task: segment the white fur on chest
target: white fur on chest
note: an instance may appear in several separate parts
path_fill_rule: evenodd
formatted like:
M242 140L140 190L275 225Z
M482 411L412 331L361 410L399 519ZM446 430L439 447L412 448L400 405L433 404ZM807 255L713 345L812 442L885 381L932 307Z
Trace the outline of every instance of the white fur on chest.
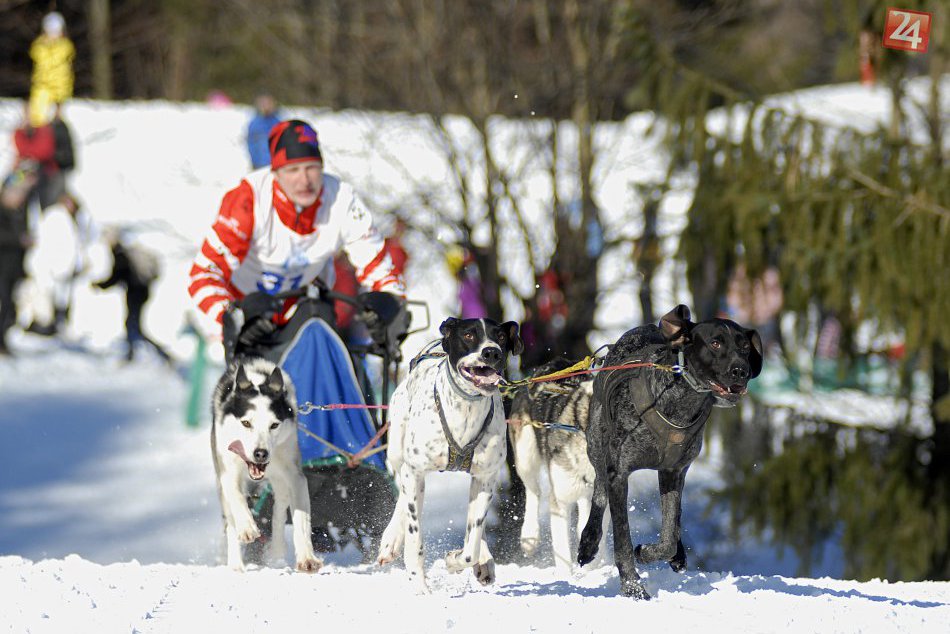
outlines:
M457 444L463 448L479 434L490 411L492 415L488 428L474 449L471 472L475 475L497 472L504 463L506 455L504 411L499 393L470 400L462 397L451 384L441 359L421 361L395 392L391 400L391 421L389 461L396 470L404 462L421 471L445 470L449 457L449 447L437 409L433 392L433 384L438 391L448 429Z

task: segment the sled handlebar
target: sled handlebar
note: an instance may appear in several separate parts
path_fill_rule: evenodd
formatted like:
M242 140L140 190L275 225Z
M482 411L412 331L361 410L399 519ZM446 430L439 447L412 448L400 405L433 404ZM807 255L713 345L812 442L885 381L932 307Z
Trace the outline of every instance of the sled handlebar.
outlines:
M338 300L358 308L364 308L357 296L331 290L316 284L310 284L302 287L277 293L273 296L278 299L288 299L306 296L315 299ZM410 300L406 299L404 303L408 306L420 306L425 312L425 324L417 328L406 331L407 335L428 330L431 324L431 317L428 304L420 300Z

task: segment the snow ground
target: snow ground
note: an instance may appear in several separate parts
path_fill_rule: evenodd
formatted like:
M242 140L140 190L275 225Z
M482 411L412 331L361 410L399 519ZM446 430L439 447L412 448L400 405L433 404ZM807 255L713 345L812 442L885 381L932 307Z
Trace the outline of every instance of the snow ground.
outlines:
M716 481L717 451L713 441L687 479L684 527L691 550L691 571L679 576L660 566L643 570L654 602L637 603L619 597L615 568L609 567L566 579L547 566L500 566L496 585L482 589L468 573L448 575L441 556L460 542L467 497L466 478L455 473L430 476L424 526L432 596L415 597L401 566L383 570L355 565L351 554L333 555L322 573L310 577L280 566L238 574L216 564L222 534L207 437L207 417L197 429L185 427L186 371L173 371L147 355L129 366L119 361L122 308L119 294L97 292L78 286L69 334L63 344L15 331L10 342L18 358L0 361L0 434L5 452L0 477L0 632L187 632L212 627L238 632L341 626L396 632L480 631L495 624L506 631L605 632L624 624L740 631L944 632L950 619L950 582L895 583L842 581L834 552L815 579L793 578L794 560L777 556L768 544L723 542L724 517L701 517L701 490ZM245 170L241 133L249 111L162 103L115 104L75 101L65 110L77 136L80 167L72 183L100 224L135 223L141 239L162 252L165 272L146 314L146 327L183 361L190 357L194 341L180 334L185 312L184 278L191 255L224 193ZM410 198L398 187L405 174L378 157L361 169L367 153L385 155L386 134L418 127L418 117L303 110L292 113L314 119L338 169L383 198ZM643 130L642 114L625 123L605 127L601 141L613 151L601 169L599 194L613 219L631 209L631 175L656 171L656 161L632 131ZM853 85L800 92L794 99L807 110L838 119L867 121L881 116L885 96ZM435 322L454 311L446 273L433 265L423 244L408 244L415 258L409 269L410 287L429 303ZM652 540L657 530L655 475L636 475L631 517L635 540ZM0 132L9 133L19 117L19 103L0 99ZM611 311L629 325L638 323L633 301L611 301ZM107 263L94 251L88 279L99 279ZM424 153L432 151L422 135L399 141ZM672 283L657 300L665 305L681 298ZM430 156L425 173L435 183L443 171ZM430 330L406 342L415 351L433 335ZM0 148L0 164L8 164L11 148ZM671 229L678 223L676 210L667 209Z

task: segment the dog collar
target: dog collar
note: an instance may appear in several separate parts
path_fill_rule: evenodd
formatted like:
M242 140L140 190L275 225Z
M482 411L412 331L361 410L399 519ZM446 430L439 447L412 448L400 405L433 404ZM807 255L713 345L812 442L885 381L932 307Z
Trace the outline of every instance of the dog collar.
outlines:
M451 369L448 365L448 358L447 357L439 364L445 366L447 376L452 387L455 392L464 399L468 401L474 401L482 398L485 396L479 393L473 394L466 392L453 376Z
M453 437L449 428L438 392L437 385L433 385L434 398L444 435L447 441L449 450L447 466L442 471L459 471L470 472L475 450L488 428L492 420L494 412L494 403L493 399L481 428L474 438L462 448Z
M683 377L687 384L696 392L701 393L712 392L711 388L702 385L688 370L685 362L684 353L682 348L676 349L677 357L677 363L672 366L673 373L674 375Z
M436 346L441 345L442 339L436 339L425 346L414 358L410 360L409 366L409 370L411 373L420 361L432 358L440 358L447 357L447 353L443 352L433 352L433 350Z

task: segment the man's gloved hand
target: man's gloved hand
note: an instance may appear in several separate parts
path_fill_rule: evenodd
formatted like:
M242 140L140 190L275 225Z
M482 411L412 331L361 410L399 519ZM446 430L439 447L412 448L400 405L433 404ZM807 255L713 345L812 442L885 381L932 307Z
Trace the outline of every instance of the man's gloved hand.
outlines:
M389 293L383 292L368 292L357 296L361 308L360 319L365 324L374 343L384 349L388 349L392 357L397 360L401 358L399 347L406 336L411 316L406 309L405 301Z
M269 317L259 316L250 320L245 326L238 337L238 342L245 347L251 347L258 343L272 334L277 330L277 325L273 323Z
M385 334L385 324L377 312L371 309L363 307L359 318L365 325L373 341L380 342L384 340Z
M242 311L245 319L248 324L256 317L260 317L271 316L280 310L283 304L283 300L277 298L272 295L262 292L252 292L236 303Z
M374 342L381 344L385 342L387 326L391 323L400 310L400 300L392 294L378 291L360 294L357 298L360 308L360 319L366 326Z
M252 292L236 303L236 307L240 309L243 319L243 325L237 338L237 342L244 347L251 347L266 339L276 331L278 327L271 319L282 307L284 301L264 292Z

